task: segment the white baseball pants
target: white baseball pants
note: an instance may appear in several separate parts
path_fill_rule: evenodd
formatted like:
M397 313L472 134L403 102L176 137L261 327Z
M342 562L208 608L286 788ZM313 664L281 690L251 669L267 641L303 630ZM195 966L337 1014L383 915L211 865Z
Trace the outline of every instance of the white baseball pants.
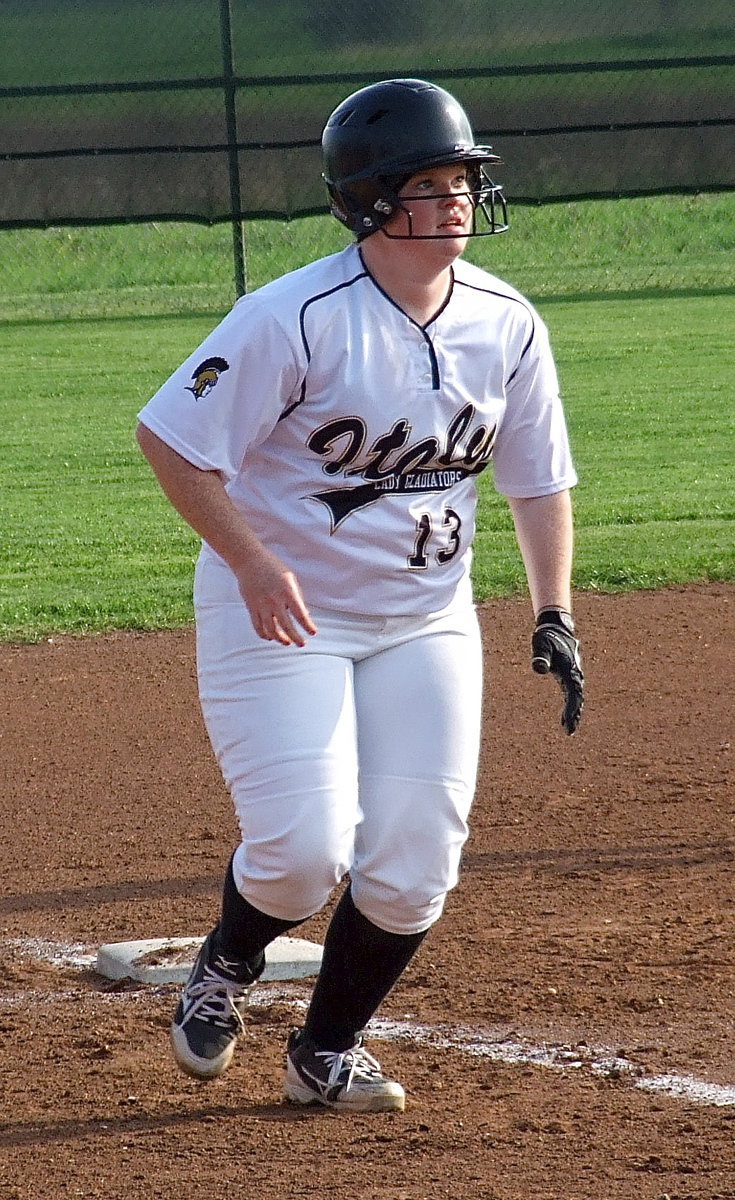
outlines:
M425 930L441 915L447 891L455 885L476 780L481 718L482 659L478 623L472 606L427 618L367 618L312 611L318 630L303 649L259 640L243 603L214 603L197 599L197 658L201 706L211 742L234 804L243 839L232 860L236 885L246 900L268 915L298 923L323 907L336 884L349 872L355 905L375 924L390 933L409 934Z

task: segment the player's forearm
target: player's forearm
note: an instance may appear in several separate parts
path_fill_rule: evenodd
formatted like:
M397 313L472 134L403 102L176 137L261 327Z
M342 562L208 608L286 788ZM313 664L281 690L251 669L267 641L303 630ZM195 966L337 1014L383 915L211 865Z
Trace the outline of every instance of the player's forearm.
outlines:
M546 607L557 607L571 610L571 575L573 552L573 525L571 499L568 489L546 496L509 500L519 546L524 561L534 613Z
M231 501L217 472L199 469L181 456L144 425L139 423L136 437L164 492L176 510L228 565L236 577L240 594L249 612L256 633L266 640L275 640L284 645L305 645L305 636L317 632L303 598L297 578L290 569L265 547L242 515Z
M139 424L135 435L141 450L148 461L162 489L173 506L186 522L237 572L245 566L253 553L260 549L259 540L242 515L232 503L217 472L199 469L176 452L143 424Z

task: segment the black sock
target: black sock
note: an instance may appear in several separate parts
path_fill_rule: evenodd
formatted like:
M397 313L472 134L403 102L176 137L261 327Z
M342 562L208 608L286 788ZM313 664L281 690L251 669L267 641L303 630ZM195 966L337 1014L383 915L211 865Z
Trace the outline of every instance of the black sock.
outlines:
M348 888L343 895L331 921L325 940L322 963L303 1030L320 1048L341 1051L353 1047L357 1035L364 1027L402 974L426 934L398 935L382 930L362 915L355 906Z
M230 860L224 881L221 912L217 941L219 950L227 957L239 960L246 965L253 979L257 979L262 973L265 963L264 949L276 938L302 921L288 921L269 916L256 908L241 896L236 886Z

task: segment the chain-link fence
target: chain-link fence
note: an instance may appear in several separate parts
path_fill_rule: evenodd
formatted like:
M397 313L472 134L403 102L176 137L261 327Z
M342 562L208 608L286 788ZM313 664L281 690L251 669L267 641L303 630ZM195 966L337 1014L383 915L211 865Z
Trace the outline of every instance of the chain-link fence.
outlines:
M730 0L618 0L518 0L511 6L490 0L456 0L450 7L435 0L327 0L317 5L308 0L132 0L122 7L113 0L4 0L0 64L0 233L4 246L1 291L28 289L33 255L19 261L31 244L2 230L45 229L45 250L59 257L59 291L74 291L74 254L91 242L79 227L143 222L140 249L119 266L128 287L174 287L180 282L180 263L169 286L160 268L149 281L148 255L179 252L186 233L160 232L164 223L185 221L223 228L195 237L202 291L243 287L240 223L258 217L291 218L325 211L318 142L326 116L345 95L368 82L397 75L423 76L450 88L467 108L478 140L491 142L507 163L498 176L515 204L577 198L735 189L735 13ZM108 275L120 240L115 232L97 235Z

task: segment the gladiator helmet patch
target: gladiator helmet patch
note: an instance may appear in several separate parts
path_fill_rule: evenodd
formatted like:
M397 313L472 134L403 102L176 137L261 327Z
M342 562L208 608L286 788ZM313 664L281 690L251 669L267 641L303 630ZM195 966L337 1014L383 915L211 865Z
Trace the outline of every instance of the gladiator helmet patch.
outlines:
M205 359L192 374L193 385L185 389L192 393L197 401L205 397L216 385L221 374L229 369L229 364L224 358L216 356Z

